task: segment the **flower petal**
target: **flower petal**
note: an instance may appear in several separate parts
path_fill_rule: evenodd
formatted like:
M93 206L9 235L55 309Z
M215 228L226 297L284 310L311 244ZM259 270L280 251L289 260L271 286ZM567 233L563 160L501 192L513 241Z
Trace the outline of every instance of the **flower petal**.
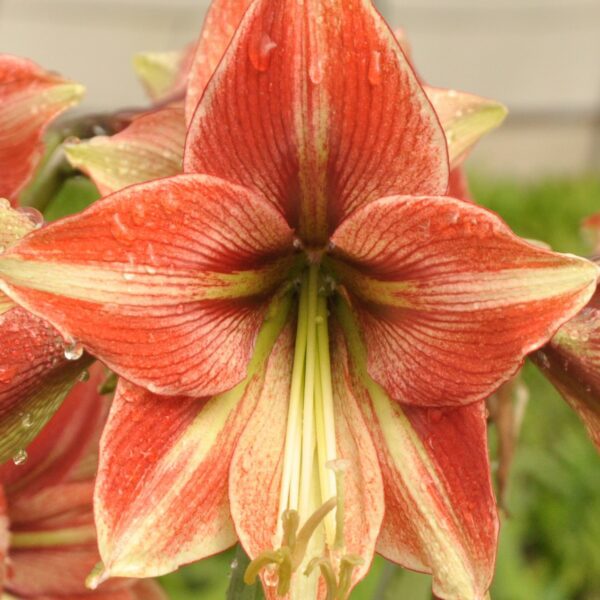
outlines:
M183 112L181 108L170 107L137 116L127 128L113 136L99 136L83 142L64 144L65 152L72 166L81 170L91 177L102 195L107 195L130 185L160 178L179 174L182 169L183 148L186 134Z
M212 174L259 190L281 209L307 243L325 243L328 233L346 216L360 206L387 194L437 194L446 192L448 181L446 142L434 112L391 32L368 0L304 0L258 0L251 5L224 58L208 86L191 125L184 158L184 171Z
M186 123L189 125L199 102L209 81L222 58L243 16L252 0L213 0L206 16L201 36L195 49L189 72L185 107Z
M455 167L462 162L470 150L481 138L492 130L500 126L508 112L505 106L498 102L468 93L445 89L426 86L425 91L440 121L447 140L449 157L451 167Z
M67 396L58 410L33 441L27 448L28 458L24 464L16 465L11 461L0 467L0 482L8 489L13 501L16 495L30 495L46 487L62 480L70 474L96 439L99 429L103 424L106 415L105 404L98 392L98 388L104 376L103 370L98 363L92 370L92 377L87 381L76 384Z
M169 599L158 583L152 580L142 580L131 585L125 588L109 591L97 590L93 592L88 591L84 594L79 595L69 595L68 600L165 600ZM36 596L36 600L65 600L65 596L60 594L55 596Z
M468 202L474 202L470 192L468 180L465 172L463 166L459 166L451 170L450 174L448 196Z
M26 184L43 152L42 136L46 127L52 119L81 99L84 88L45 71L31 61L7 55L0 55L0 166L0 196L14 201L22 188Z
M587 302L594 291L598 270L594 264L576 257L558 254L527 244L516 237L496 215L477 206L446 197L391 197L374 202L349 218L332 237L337 256L345 261L334 259L332 267L350 292L367 348L369 373L395 399L407 404L425 406L466 404L487 397L516 371L526 355L543 345L561 324L576 314Z
M572 408L579 414L596 446L600 449L600 296L597 292L591 301L575 318L563 325L549 343L531 357L544 374L557 389Z
M20 304L50 320L65 336L73 337L116 372L138 384L164 394L206 396L230 388L244 378L255 340L267 309L269 295L288 273L293 261L292 233L282 217L264 200L249 191L214 178L202 176L181 176L126 188L80 214L35 232L0 257L0 276L7 282L2 288Z
M387 396L384 390L369 377L366 368L365 352L348 306L341 300L336 307L350 350L354 392L359 399L379 457L385 492L385 514L377 549L383 556L408 568L432 573L434 594L445 600L482 599L493 577L498 527L498 518L491 484L487 449L485 404L481 402L458 408L428 408L404 407Z
M133 60L134 70L151 100L155 102L165 102L184 95L190 67L195 53L195 44L190 44L180 51L164 52L142 52L135 55Z
M286 317L290 305L283 302L280 312L276 312L261 330L247 379L232 390L211 398L167 397L157 396L120 379L107 425L102 438L95 505L100 550L105 567L104 576L146 577L167 573L186 563L220 552L236 542L236 537L230 515L227 487L230 462L241 432L251 418L263 386L264 364Z
M0 463L15 455L32 441L56 411L82 371L89 363L89 359L66 361L62 338L48 323L20 308L14 308L0 316Z

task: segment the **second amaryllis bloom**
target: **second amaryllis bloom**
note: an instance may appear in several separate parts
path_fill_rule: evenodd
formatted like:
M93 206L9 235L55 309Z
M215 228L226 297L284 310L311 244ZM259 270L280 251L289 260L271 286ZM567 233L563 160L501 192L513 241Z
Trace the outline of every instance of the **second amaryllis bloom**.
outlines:
M157 575L225 549L239 539L252 559L248 580L260 573L269 597L344 598L366 572L375 551L410 568L433 573L435 595L448 600L483 598L492 577L498 519L489 479L483 399L516 372L526 355L544 344L562 323L576 314L593 294L598 270L591 262L537 248L517 238L497 216L477 206L446 196L449 182L448 146L436 114L394 38L369 1L258 0L252 4L190 121L182 175L126 188L76 216L29 234L0 257L1 288L11 299L46 320L122 376L102 442L96 497L96 518L104 571L96 578Z

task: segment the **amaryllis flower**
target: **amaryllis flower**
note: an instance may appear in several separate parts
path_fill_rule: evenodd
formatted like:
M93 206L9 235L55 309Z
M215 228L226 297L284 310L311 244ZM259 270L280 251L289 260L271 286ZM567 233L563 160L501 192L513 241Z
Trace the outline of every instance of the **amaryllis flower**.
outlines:
M65 80L54 74L45 71L31 61L0 53L0 197L15 201L19 193L32 174L43 152L42 136L47 125L59 114L79 101L83 94L84 89L81 85Z
M103 570L92 583L111 577L157 575L227 548L238 539L253 560L246 578L261 574L269 597L324 598L327 592L343 599L367 570L375 551L407 567L433 573L434 594L445 599L483 598L492 577L498 522L489 476L484 399L517 371L526 355L541 346L588 302L596 285L597 267L583 259L556 254L520 240L490 211L445 195L449 184L448 147L439 120L394 37L370 3L364 0L256 0L250 7L196 109L188 131L182 175L127 187L79 214L29 234L0 257L2 288L11 299L49 322L121 375L101 445L95 508Z
M0 554L0 592L4 592L3 598L29 598L37 600L75 600L82 598L109 600L164 600L165 596L153 581L116 580L91 595L85 586L86 576L99 560L92 509L92 499L99 430L106 417L105 403L96 391L103 374L101 369L96 369L88 382L78 384L29 449L29 456L23 455L0 468L0 539L3 545Z

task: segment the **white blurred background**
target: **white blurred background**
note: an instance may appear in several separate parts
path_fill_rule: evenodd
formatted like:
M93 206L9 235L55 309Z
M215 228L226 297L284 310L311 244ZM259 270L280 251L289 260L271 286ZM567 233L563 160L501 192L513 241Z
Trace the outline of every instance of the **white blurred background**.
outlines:
M512 114L503 128L479 146L471 162L487 172L525 177L600 170L600 0L378 0L379 7L393 27L404 26L412 43L415 61L420 73L433 85L459 88L500 100L507 104ZM209 0L0 0L0 51L26 56L88 86L85 109L100 110L143 104L144 97L131 69L131 55L140 50L177 50L198 35Z

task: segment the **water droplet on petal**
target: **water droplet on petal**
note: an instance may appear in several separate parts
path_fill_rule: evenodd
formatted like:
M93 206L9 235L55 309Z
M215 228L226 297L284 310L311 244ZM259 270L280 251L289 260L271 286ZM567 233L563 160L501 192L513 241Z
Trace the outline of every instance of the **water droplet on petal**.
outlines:
M14 464L18 466L24 464L26 461L28 457L27 451L23 449L20 449L13 457L12 459Z
M82 345L78 341L74 341L64 346L64 355L66 359L71 361L78 360L83 354L84 349Z
M33 425L33 418L31 414L30 413L26 413L22 415L21 420L21 424L24 429L28 429L32 427Z
M78 378L78 381L83 382L87 382L90 378L90 374L88 370L87 369L83 371L82 371Z
M254 68L261 72L267 71L270 65L271 60L271 56L277 45L277 43L273 41L267 33L263 33L257 42L249 44L248 49L249 58Z
M382 56L380 51L372 51L370 57L368 71L368 78L371 85L376 86L380 85L382 77Z
M323 81L324 75L323 63L321 58L317 56L314 61L310 63L308 72L311 82L315 85L319 85Z
M133 239L134 235L130 228L125 224L121 216L116 212L112 217L111 232L117 241L129 241Z
M41 212L35 208L31 207L23 207L16 209L27 218L38 230L44 223L44 218Z

